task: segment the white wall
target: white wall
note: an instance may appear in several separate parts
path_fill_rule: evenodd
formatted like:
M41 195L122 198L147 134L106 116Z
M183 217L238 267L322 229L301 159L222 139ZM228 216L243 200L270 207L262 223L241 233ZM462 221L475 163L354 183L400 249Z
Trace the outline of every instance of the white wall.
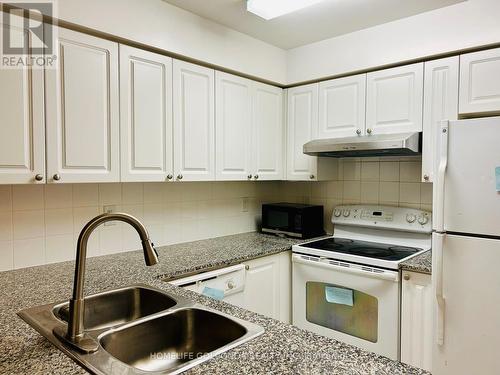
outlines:
M286 83L286 51L171 5L160 0L58 0L58 18L70 22L179 54L278 83Z
M386 65L482 45L500 42L500 0L469 0L465 2L396 21L296 48L288 51L288 84L295 83Z

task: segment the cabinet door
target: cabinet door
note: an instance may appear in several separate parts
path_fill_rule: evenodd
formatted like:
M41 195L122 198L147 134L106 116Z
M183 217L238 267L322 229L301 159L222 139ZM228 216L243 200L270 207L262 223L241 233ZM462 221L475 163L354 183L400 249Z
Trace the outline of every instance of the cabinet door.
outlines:
M319 86L319 123L318 138L333 138L354 136L364 134L365 130L365 107L366 85L366 74L359 75L321 82Z
M367 78L367 99L366 132L369 134L378 134L416 132L422 131L423 78L423 63L419 63L400 67L368 73Z
M459 112L461 114L500 113L500 48L472 53L466 54L460 56L460 89Z
M66 29L59 28L56 49L59 53L57 69L46 69L47 137L47 160L48 182L118 182L120 178L119 161L118 45L113 42Z
M433 323L432 319L433 299L433 295L431 279L430 275L412 272L403 271L402 294L401 340L401 361L408 364L431 371L432 351Z
M278 180L283 179L283 146L284 142L283 109L283 98L282 89L272 86L256 82L254 83L252 120L253 142L253 156L252 158L254 179L265 180Z
M251 81L240 77L216 71L216 180L247 180L252 173L251 168L251 129L252 123L251 118L252 94Z
M121 113L120 122L121 144L121 180L125 182L132 181L165 181L168 176L173 176L172 123L172 59L167 57L120 44L120 109Z
M456 120L458 115L458 91L459 69L459 59L458 56L425 62L424 95L423 128L422 170L422 182L433 182L433 177L435 166L435 141L441 120Z
M215 137L214 100L215 91L214 86L214 70L174 59L173 66L173 106L174 118L174 166L175 174L174 179L187 181L215 180Z
M9 69L5 68L0 69L0 112L1 116L0 133L0 184L31 183L44 183L45 177L44 99L43 74L43 68L32 68L28 66ZM13 24L1 23L3 36L9 28L11 38L15 38L23 43L24 53L28 57L32 41L29 31ZM22 25L22 19L11 15L11 20L17 19L16 24Z
M276 319L280 319L280 280L279 271L280 265L278 256L268 256L262 258L251 260L245 263L248 267L246 274L244 298L245 300L245 308L251 311Z
M287 124L287 180L312 180L316 178L317 172L317 157L306 155L303 152L303 145L316 137L318 122L318 83L291 88L287 92L288 109Z

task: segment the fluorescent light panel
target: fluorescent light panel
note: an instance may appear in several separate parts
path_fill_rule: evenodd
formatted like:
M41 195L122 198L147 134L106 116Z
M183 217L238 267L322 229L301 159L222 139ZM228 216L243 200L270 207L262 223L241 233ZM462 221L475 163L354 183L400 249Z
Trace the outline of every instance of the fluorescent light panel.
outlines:
M251 12L262 18L268 20L311 6L325 0L247 0L247 11Z

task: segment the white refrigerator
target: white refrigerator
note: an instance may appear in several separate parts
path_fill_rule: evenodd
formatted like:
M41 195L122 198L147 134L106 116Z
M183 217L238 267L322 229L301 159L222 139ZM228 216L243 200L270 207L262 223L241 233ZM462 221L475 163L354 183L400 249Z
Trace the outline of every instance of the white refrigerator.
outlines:
M434 183L433 284L436 300L434 317L433 360L432 375L500 375L500 117L485 118L442 122L436 141L438 160L436 173L437 179Z

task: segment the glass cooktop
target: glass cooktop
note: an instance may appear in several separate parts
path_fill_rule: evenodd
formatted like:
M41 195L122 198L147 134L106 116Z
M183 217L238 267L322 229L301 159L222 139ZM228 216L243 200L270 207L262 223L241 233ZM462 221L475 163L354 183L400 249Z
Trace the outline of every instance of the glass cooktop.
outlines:
M337 238L333 237L309 243L302 245L305 247L328 251L372 258L390 261L398 261L423 250L419 248L401 246L390 244L385 244L358 240L354 240L342 238Z

